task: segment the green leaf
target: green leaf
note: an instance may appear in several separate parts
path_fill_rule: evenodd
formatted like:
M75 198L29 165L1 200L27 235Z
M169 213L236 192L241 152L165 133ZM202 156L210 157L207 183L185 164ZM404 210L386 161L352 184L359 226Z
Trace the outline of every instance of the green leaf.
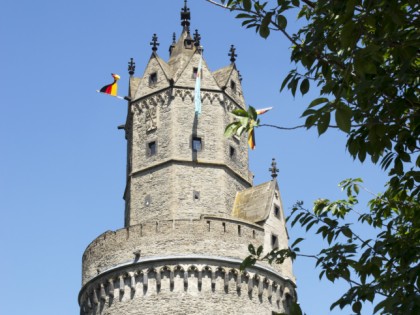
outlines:
M280 89L280 93L282 91L290 79L293 77L294 73L295 72L290 72L283 81Z
M358 302L353 303L352 308L353 312L357 313L355 314L360 314L361 308L362 310L362 305L360 301L356 301Z
M249 244L248 246L248 250L252 255L256 255L255 246L254 248L253 244Z
M236 116L247 117L248 117L248 112L246 110L240 109L236 109L231 112L231 113Z
M295 96L297 88L297 86L299 82L300 78L299 77L295 77L289 84L288 86L291 90L293 96Z
M353 233L350 228L346 227L342 229L342 233L347 237L350 238L353 236Z
M240 123L238 122L234 122L230 124L225 128L224 136L227 137L229 137L237 133L236 132L236 131L240 125Z
M316 122L317 118L315 115L310 115L312 116L308 116L305 122L305 127L308 129L312 127Z
M295 240L291 246L292 249L294 247L302 241L305 239L303 238L299 238Z
M235 17L239 19L242 18L253 18L253 16L248 14L242 13L239 14Z
M348 107L344 105L337 108L335 113L335 117L337 125L341 130L347 133L349 133L351 128L352 110Z
M294 301L293 301L290 307L290 315L303 315L303 313L301 309L299 304L298 304Z
M317 128L318 130L318 134L321 135L328 129L330 121L331 116L329 112L327 112L323 114L318 121Z
M254 107L250 106L249 105L248 111L248 115L251 119L255 121L256 120L258 115Z
M270 32L269 26L270 18L272 17L265 16L260 26L259 33L261 37L266 38L269 36Z
M309 91L310 83L309 85L309 81L306 77L301 83L300 88L300 90L303 96L305 94Z
M285 29L287 25L287 21L286 17L282 15L278 15L277 18L277 23L280 29Z
M251 0L243 0L242 3L243 1L243 6L245 10L246 11L250 11L252 6Z
M311 108L323 103L325 103L329 101L327 98L318 98L314 100L313 100L308 107L309 108Z

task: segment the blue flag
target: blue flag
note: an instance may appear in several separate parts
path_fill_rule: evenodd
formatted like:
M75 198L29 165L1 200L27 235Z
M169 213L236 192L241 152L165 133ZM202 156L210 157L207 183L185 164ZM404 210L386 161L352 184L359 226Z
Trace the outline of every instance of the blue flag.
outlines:
M200 89L201 85L201 75L202 61L202 57L200 53L200 59L197 71L195 87L195 94L194 98L195 102L195 113L198 117L201 113L201 93Z

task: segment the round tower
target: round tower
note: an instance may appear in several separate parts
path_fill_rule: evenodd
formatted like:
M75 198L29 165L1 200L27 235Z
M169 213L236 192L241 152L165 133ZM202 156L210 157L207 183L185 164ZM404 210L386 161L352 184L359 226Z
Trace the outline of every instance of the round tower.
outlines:
M287 312L290 301L296 298L295 283L290 260L277 267L259 263L244 272L239 271L240 262L248 255L248 244L263 245L266 252L275 247L287 247L288 239L280 195L276 179L257 186L252 186L252 175L248 169L247 136L224 138L224 128L232 121L231 110L245 107L240 77L235 64L236 55L233 46L230 52L231 64L214 72L210 71L204 58L199 32L190 32L190 12L186 1L181 13L182 35L170 45L170 59L166 62L158 56L158 39L155 34L152 39L152 54L142 77L134 76L134 61L129 62L130 84L127 120L124 127L127 141L127 180L125 194L125 227L116 231L107 231L94 240L86 249L83 256L82 288L78 297L82 315L168 314L267 314Z

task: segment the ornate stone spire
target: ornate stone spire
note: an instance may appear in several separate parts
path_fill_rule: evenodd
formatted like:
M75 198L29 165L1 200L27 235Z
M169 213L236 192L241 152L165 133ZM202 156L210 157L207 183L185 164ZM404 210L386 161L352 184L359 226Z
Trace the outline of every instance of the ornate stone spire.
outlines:
M183 27L184 31L189 31L190 21L191 17L190 10L187 6L187 0L185 0L184 3L184 8L181 9L181 24Z
M233 44L232 46L231 44L231 46L228 56L229 54L231 63L234 63L236 60L237 55L236 53L236 49Z
M174 31L173 35L173 39L172 43L169 48L169 55L172 55L172 52L176 45L176 34Z
M135 63L133 59L134 58L130 58L130 61L128 63L128 72L130 76L133 76L135 72Z
M271 168L269 168L269 170L271 173L272 178L275 179L277 177L279 170L277 167L275 159L274 158L272 159Z
M150 44L152 47L152 51L155 52L158 50L158 46L160 45L158 42L158 38L156 34L154 34L152 38L152 42L150 42Z
M194 35L194 45L197 47L201 46L200 45L201 35L199 34L197 29L196 28Z
M201 44L201 35L199 34L197 29L196 28L194 35L194 44L196 48L199 53L202 53L203 50Z

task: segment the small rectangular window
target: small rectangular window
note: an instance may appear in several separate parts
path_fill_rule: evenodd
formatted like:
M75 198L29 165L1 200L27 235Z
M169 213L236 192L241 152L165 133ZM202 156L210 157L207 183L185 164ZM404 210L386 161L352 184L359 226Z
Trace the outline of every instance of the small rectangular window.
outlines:
M152 156L156 154L157 152L157 148L156 141L151 141L153 142L149 142L147 147L148 151L148 156Z
M274 213L276 217L280 219L280 209L276 204L274 207Z
M151 73L149 77L149 84L152 85L157 83L157 73L155 72L153 73Z
M198 72L198 68L196 67L194 67L193 70L193 78L196 79L197 77Z
M279 248L278 247L278 239L277 235L272 234L271 237L271 245L273 249Z
M232 79L230 82L230 87L233 93L236 93L236 84Z
M232 160L235 156L235 148L231 146L230 145L229 155Z
M198 152L202 150L202 141L200 137L193 137L192 140L192 147L193 151Z

